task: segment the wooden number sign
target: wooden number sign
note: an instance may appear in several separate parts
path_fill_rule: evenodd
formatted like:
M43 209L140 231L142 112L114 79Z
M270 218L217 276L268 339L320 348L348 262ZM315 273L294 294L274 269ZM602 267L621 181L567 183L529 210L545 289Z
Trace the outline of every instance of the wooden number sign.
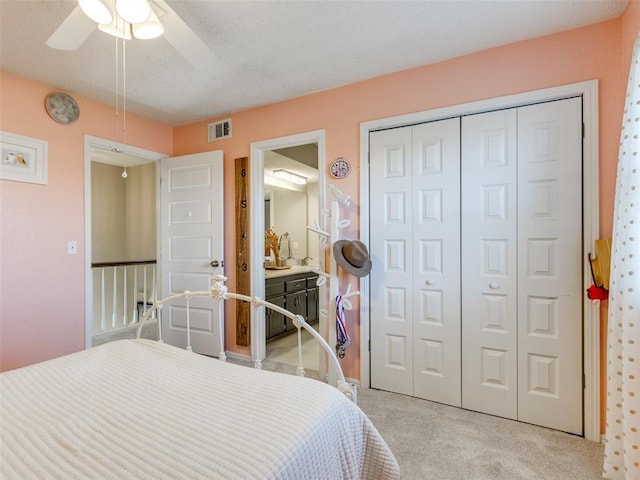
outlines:
M236 292L246 295L250 295L250 269L249 221L248 188L249 184L248 157L235 159L235 202L236 206L235 227L236 273ZM246 346L250 345L250 304L239 300L237 304L236 329L236 344Z

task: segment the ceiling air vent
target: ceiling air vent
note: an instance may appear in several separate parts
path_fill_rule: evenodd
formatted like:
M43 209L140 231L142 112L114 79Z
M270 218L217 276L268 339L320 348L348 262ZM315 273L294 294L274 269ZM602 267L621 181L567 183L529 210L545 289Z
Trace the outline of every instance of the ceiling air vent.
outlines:
M218 122L212 123L208 125L208 142L212 142L220 139L227 138L231 138L231 119L227 119Z

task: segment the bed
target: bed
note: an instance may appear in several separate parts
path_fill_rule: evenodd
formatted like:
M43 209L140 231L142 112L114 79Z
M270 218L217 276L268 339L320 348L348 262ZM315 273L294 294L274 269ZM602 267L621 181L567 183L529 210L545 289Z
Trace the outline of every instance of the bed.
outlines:
M391 451L370 421L345 392L317 380L254 369L224 362L156 341L137 338L113 342L0 375L0 477L4 479L315 479L398 479L398 465Z

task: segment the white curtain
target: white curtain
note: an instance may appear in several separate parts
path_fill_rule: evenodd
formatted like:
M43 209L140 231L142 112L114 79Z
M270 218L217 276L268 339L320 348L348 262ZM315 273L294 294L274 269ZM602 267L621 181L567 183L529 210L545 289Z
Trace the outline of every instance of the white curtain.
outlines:
M640 68L639 59L640 34L636 39L631 66L624 113L618 163L614 216L608 325L606 442L603 478L614 479L640 480Z

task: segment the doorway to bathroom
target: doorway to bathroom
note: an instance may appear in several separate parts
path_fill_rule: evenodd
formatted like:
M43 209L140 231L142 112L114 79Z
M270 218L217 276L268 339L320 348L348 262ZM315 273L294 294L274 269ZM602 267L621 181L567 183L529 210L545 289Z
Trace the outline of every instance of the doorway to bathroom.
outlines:
M266 151L264 155L265 217L265 300L302 315L307 322L317 327L319 320L317 275L312 271L319 263L319 240L317 235L305 228L317 219L319 210L318 195L318 144L314 142L306 144ZM301 331L302 351L298 353L297 329L290 320L274 311L268 311L265 318L266 344L266 360L296 366L301 359L305 369L318 370L319 362L317 344L305 330ZM273 242L273 249L266 244L269 236Z
M264 199L264 208L256 208L251 220L251 231L256 232L252 246L251 290L254 295L299 314L322 332L327 322L319 313L324 309L322 288L316 284L318 274L313 272L320 263L321 247L317 235L307 230L307 226L322 222L321 213L324 202L324 131L315 131L251 144L251 198ZM288 319L273 312L253 311L251 336L251 353L253 362L266 360L287 365L298 365L297 330ZM322 371L319 349L310 342L310 334L302 331L302 362L305 369Z

